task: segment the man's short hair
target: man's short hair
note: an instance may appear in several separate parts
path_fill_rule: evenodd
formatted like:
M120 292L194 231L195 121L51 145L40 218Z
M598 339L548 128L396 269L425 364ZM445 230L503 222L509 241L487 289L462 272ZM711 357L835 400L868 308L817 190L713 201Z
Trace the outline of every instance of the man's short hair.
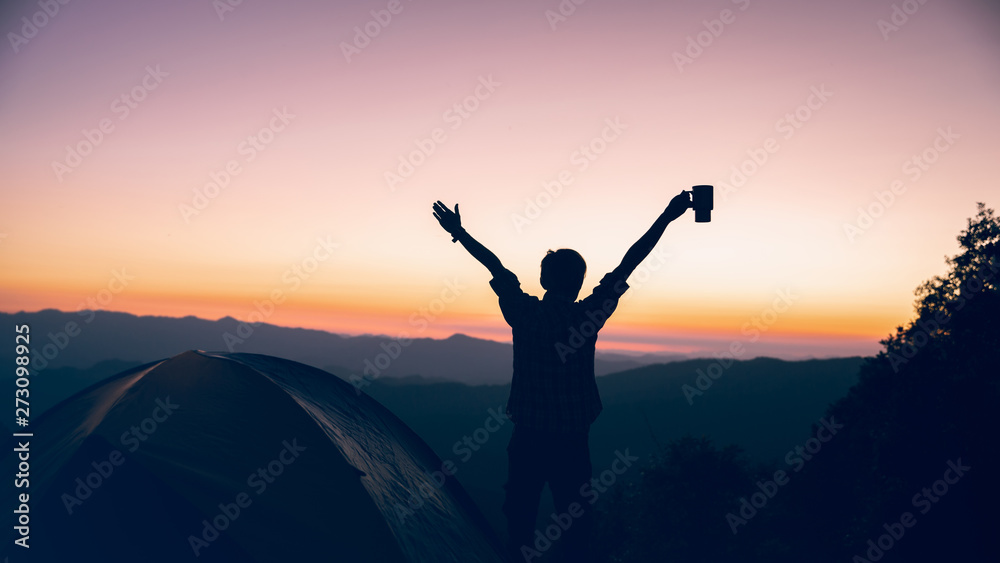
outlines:
M586 271L586 264L582 256L574 250L564 248L554 251L548 250L541 262L541 285L547 290L553 290L572 294L578 293L582 286Z

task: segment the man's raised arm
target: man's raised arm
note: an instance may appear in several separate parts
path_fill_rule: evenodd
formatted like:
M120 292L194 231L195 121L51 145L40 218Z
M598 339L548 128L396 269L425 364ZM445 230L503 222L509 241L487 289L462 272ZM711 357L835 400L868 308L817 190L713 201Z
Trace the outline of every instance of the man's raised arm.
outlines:
M445 230L454 237L452 242L460 241L468 252L488 269L494 277L500 275L505 269L496 255L468 234L461 224L458 204L456 203L454 212L448 209L440 200L433 205L434 215Z
M670 201L667 207L650 228L639 240L630 247L619 266L614 271L616 275L625 280L643 260L647 257L661 237L666 227L669 223L682 215L691 205L691 196L689 191L683 191Z

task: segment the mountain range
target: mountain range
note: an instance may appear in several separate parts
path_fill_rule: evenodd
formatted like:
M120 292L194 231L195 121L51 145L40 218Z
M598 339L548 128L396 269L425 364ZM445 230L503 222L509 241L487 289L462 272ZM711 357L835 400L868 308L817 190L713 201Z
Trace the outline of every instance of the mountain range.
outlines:
M829 405L842 397L856 383L860 357L797 361L757 358L723 363L717 359L609 354L598 352L597 373L604 409L591 431L591 451L596 475L621 454L647 460L669 442L685 435L709 436L719 445L737 444L757 463L775 463L807 439ZM418 338L394 354L393 340L383 336L344 336L326 332L261 324L234 351L278 356L317 367L346 380L363 373L367 361L385 366L363 389L408 424L443 459L456 463L456 475L498 529L503 525L499 515L511 423L501 421L509 391L512 345L457 334L445 339ZM235 334L240 321L228 317L215 321L194 318L145 317L105 311L76 313L47 310L31 313L0 313L7 326L29 324L32 338L31 412L36 417L56 403L105 378L137 365L172 357L191 349L226 350L223 334ZM0 350L0 360L12 366L14 345ZM546 499L541 514L552 507ZM9 379L9 390L13 395L14 378Z
M36 312L0 313L0 320L7 326L27 324L31 327L32 367L41 371L62 368L88 369L101 362L119 360L133 365L166 358L191 349L267 354L293 360L338 374L347 379L353 374L368 379L417 375L427 380L455 381L473 385L506 383L510 380L513 357L512 344L455 334L446 339L414 338L405 347L389 336L371 335L348 336L312 329L290 328L264 323L254 326L250 335L237 319L226 317L213 321L192 317L138 316L126 313L105 311L62 312L51 308ZM639 366L684 358L680 356L649 354L636 356L598 351L595 366L596 375L603 375ZM10 346L0 350L0 359L12 358L14 348Z

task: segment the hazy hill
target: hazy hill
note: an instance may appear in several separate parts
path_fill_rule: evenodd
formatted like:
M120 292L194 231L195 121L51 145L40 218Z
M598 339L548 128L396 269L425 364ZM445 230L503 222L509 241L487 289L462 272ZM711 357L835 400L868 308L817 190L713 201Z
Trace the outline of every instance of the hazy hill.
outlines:
M811 425L818 422L829 405L844 396L856 380L861 357L825 360L787 361L763 358L736 362L700 396L689 405L681 386L692 385L699 369L704 370L715 361L702 359L647 366L598 378L604 409L591 431L591 450L595 476L610 467L617 450L645 458L660 444L687 434L710 436L718 445L739 444L758 462L776 461L784 466L784 456L811 436ZM506 447L512 427L508 421L494 433L479 432L479 438L486 438L481 445L475 440L476 431L487 427L490 411L504 408L510 386L468 386L452 383L415 384L394 380L369 387L367 391L413 428L445 460L453 460L458 468L456 475L498 527L503 525L499 509L503 496L502 484L506 473ZM464 441L468 436L479 449L474 451ZM546 516L551 508L547 504L541 512Z
M708 435L718 444L739 444L758 461L781 460L788 451L803 443L829 404L842 397L856 381L860 358L790 361L763 358L735 362L701 395L688 402L682 386L695 386L699 370L707 370L716 360L698 359L634 367L657 357L631 358L612 355L598 360L598 374L616 372L597 379L605 408L590 434L595 475L609 468L617 450L645 458L657 445L686 434ZM366 390L409 425L444 459L456 462L457 475L499 530L503 480L506 472L506 446L512 426L508 421L492 433L491 411L502 413L508 396L512 350L511 345L457 335L441 340L415 339ZM236 332L237 321L228 317L215 322L196 318L139 317L123 313L96 312L90 324L83 315L47 310L38 313L0 314L4 323L30 325L35 354L48 344L59 347L46 368L32 378L32 416L89 385L132 366L170 357L189 349L226 350L222 334ZM319 367L346 379L351 372L362 374L365 360L374 360L388 339L376 336L348 337L320 331L261 325L236 351L275 355ZM79 335L63 338L67 322L77 322ZM0 351L0 361L8 361L13 347Z
M323 331L260 324L243 342L225 338L227 334L238 338L239 321L230 317L211 321L190 316L181 318L146 316L104 311L72 313L49 309L32 313L0 313L0 321L6 326L25 323L30 326L35 367L44 366L46 370L69 367L87 370L99 362L118 360L133 365L166 358L191 349L260 353L285 358L332 371L346 378L353 373L362 376L369 365L368 374L383 377L418 375L431 380L440 379L475 384L501 384L509 381L513 357L511 345L457 334L445 339L415 338L407 347L398 347L389 337L373 335L345 336ZM595 368L600 375L671 359L653 354L638 357L599 353ZM14 352L12 346L0 349L0 360L8 360Z

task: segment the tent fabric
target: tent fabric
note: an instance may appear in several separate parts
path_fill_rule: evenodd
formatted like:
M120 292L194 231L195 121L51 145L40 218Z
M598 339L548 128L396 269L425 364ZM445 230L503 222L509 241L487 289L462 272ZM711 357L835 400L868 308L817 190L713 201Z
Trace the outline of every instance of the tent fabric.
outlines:
M130 370L77 393L32 422L30 445L30 486L22 491L30 493L30 550L12 547L17 532L2 550L16 561L159 561L503 562L499 544L484 517L454 478L435 482L432 476L442 462L410 428L378 403L335 376L303 364L264 355L192 351ZM7 467L17 467L15 444L5 450Z

